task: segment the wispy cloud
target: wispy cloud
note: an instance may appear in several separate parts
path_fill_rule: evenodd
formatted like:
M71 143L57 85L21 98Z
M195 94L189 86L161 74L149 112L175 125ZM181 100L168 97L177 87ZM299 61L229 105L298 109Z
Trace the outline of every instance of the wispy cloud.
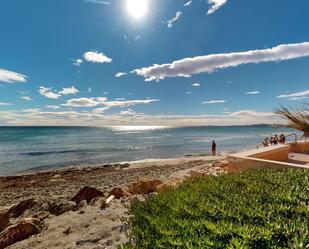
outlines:
M63 95L71 95L69 94L74 95L80 92L79 91L79 90L74 87L76 86L74 86L67 88L63 88L62 90L58 92L58 94Z
M53 110L57 109L60 109L60 107L56 105L47 105L49 106L44 106L49 109L55 109Z
M72 62L73 60L73 65L78 66L79 67L83 62L83 60L79 58L77 59L73 59Z
M211 6L208 10L207 15L209 15L215 12L216 11L225 4L226 4L227 0L208 0L208 2Z
M166 22L162 22L167 25L168 28L172 28L174 24L174 22L175 22L181 17L182 13L181 11L177 11L175 17L171 18L173 19L167 20Z
M74 95L80 92L79 91L79 90L75 88L75 86L70 87L68 88L64 88L60 91L56 91L51 88L43 87L45 86L40 86L40 87L38 91L41 95L47 97L45 98L53 99L57 99L61 97L61 96L68 95Z
M129 108L128 110L122 111L121 110L120 115L127 116L134 115L137 113L135 111Z
M225 100L210 100L202 102L204 104L219 104L224 103L227 101Z
M105 97L93 97L89 98L76 98L68 100L65 104L62 104L62 106L73 107L89 107L104 106L108 108L119 107L126 107L133 106L141 104L151 104L149 103L160 101L157 99L135 100L118 100L110 101Z
M243 94L250 95L256 95L260 93L260 91L248 91L250 92L246 92Z
M43 86L41 86L38 91L41 95L47 97L45 98L54 99L59 99L57 98L61 97L61 95L53 91L52 88L47 88Z
M292 100L300 100L309 98L309 90L307 90L300 92L296 92L287 94L283 94L276 97L279 98L280 98Z
M26 82L27 76L16 72L11 71L1 68L0 69L0 82L12 83L17 82Z
M82 97L84 98L77 98L66 100L68 101L64 104L62 104L62 106L73 107L95 107L99 105L101 103L107 101L107 99L106 97L88 98Z
M218 54L213 54L202 56L193 57L175 61L169 64L162 64L160 65L156 64L152 66L142 68L133 70L133 72L140 76L144 77L146 81L151 81L155 80L157 81L165 79L167 77L189 77L193 74L204 73L212 73L217 70L231 67L235 67L246 64L252 63L275 62L294 59L309 56L309 42L302 42L304 43L286 44L280 45L269 49L253 50L242 52L237 52Z
M196 87L200 87L202 85L199 83L194 83L192 84L191 85L191 86Z
M127 75L127 73L123 72L119 72L115 74L115 77L119 78L120 77Z
M79 112L77 111L42 111L38 109L31 109L16 111L0 111L0 122L9 125L49 125L89 125L90 120L93 125L101 126L124 125L160 125L175 126L202 125L206 124L211 125L242 125L266 123L271 124L283 122L276 114L269 112L258 112L254 110L240 110L236 112L218 115L151 115L136 113L135 115L133 110L125 110L121 113L107 115L104 113L107 107L103 107L92 110Z
M186 7L191 5L192 4L192 0L189 1L184 4L185 8Z
M13 105L11 103L1 102L0 101L0 106L6 106Z
M96 63L111 63L112 61L112 59L108 57L104 54L96 51L89 51L84 53L84 59L89 62Z
M85 2L97 4L105 5L109 5L112 3L108 1L98 0L84 0Z
M26 101L33 101L33 99L31 97L27 96L21 96L20 98Z
M259 112L252 110L240 110L242 111L233 112L228 115L233 116L249 116L260 117L265 116L263 117L271 116L275 116L275 114L271 112Z

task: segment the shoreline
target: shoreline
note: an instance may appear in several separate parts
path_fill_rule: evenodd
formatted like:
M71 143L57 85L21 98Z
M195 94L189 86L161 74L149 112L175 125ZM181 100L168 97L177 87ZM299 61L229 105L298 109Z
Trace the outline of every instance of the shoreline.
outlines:
M125 219L130 215L129 210L130 205L137 200L144 200L149 194L133 194L112 200L109 206L103 209L101 205L110 195L110 191L119 188L123 190L135 184L145 181L156 181L161 182L163 187L172 186L195 174L218 175L225 172L224 166L227 158L223 156L196 156L168 159L148 159L131 163L102 165L95 167L75 167L11 176L0 177L0 214L7 212L13 207L24 207L27 202L36 203L22 212L18 218L11 218L10 222L14 224L35 217L43 217L41 223L43 227L42 231L36 235L11 245L9 249L31 248L35 249L48 248L60 248L67 249L76 247L89 249L102 248L116 249L120 245L127 242L126 234L127 230ZM97 189L103 196L89 203L75 204L72 199L80 190L87 186ZM72 205L76 207L58 215L51 212L51 208L62 209Z
M55 172L59 171L72 170L82 170L86 168L110 167L119 165L128 164L137 166L149 163L158 164L173 162L176 163L180 161L189 161L193 159L210 160L214 158L224 158L230 153L234 153L235 151L225 151L219 153L214 157L208 153L186 154L182 156L179 156L167 158L149 158L137 160L133 160L102 163L92 163L70 164L59 166L52 167L46 166L47 170L46 168L41 170L38 168L46 167L42 166L39 167L16 172L14 173L3 175L0 174L0 179L4 177L11 177L27 175L31 175L41 173ZM242 149L238 152L243 151Z

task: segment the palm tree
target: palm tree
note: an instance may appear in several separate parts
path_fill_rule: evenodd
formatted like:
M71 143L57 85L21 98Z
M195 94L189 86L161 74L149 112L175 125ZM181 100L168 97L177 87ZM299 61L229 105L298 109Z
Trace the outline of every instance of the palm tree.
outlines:
M286 127L296 129L304 132L303 137L309 137L309 109L305 107L306 108L297 108L291 109L293 108L287 108L282 106L282 107L277 109L275 112L277 114L288 121L288 124L284 125Z

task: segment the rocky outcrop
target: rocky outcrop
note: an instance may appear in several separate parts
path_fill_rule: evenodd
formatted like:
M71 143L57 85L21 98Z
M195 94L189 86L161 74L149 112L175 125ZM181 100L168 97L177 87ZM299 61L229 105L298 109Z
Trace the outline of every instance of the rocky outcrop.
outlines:
M33 207L36 203L35 199L33 198L32 198L22 201L18 204L11 207L8 211L8 214L9 212L11 218L17 218L22 215L25 211Z
M49 205L49 212L52 214L57 216L69 211L76 210L76 204L73 202L65 200L59 200L54 202Z
M99 197L104 197L103 192L95 188L86 186L81 189L80 190L71 200L75 202L76 202L76 204L80 203L82 200L86 200L88 204L89 204L92 199Z
M128 187L129 189L130 194L134 195L139 194L148 194L152 192L155 192L160 185L164 183L161 180L157 179L145 179L138 182L132 184Z
M118 187L113 188L109 193L108 196L112 196L111 195L115 196L116 199L120 199L121 198L130 196L130 194L127 189L122 188Z
M10 226L0 233L0 249L2 249L17 242L21 241L28 238L33 235L40 233L41 230L40 225L40 220L31 218L33 219L26 219L16 224L17 225Z
M10 225L9 217L9 213L6 211L2 211L4 212L0 212L0 232L1 232Z

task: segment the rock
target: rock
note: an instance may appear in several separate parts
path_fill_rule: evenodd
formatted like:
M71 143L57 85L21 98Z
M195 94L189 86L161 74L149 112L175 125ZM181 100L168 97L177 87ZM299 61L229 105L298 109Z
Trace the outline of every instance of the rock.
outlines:
M4 212L0 212L0 232L1 232L5 229L10 225L11 225L9 219L9 213L6 211L2 211Z
M161 180L157 179L146 179L138 182L134 183L129 186L129 191L132 195L141 194L148 194L152 192L155 192L160 185L164 183Z
M69 211L76 210L76 204L73 202L65 200L59 200L54 202L49 205L49 212L52 214L57 216L63 214L65 212Z
M64 234L69 235L72 231L72 227L68 226L68 228L67 226L63 232Z
M103 197L95 197L97 198L93 198L90 202L89 204L92 206L100 206L102 202L104 199Z
M40 224L40 220L31 218L33 219L25 219L16 224L17 225L10 226L0 233L0 249L2 249L17 242L21 241L28 238L33 235L37 234L41 232Z
M122 188L118 187L113 188L111 191L110 191L108 196L114 195L116 199L119 199L123 197L128 197L130 195L127 189Z
M87 203L86 200L82 200L79 204L78 202L77 209L81 209L87 207Z
M90 203L91 200L97 197L102 197L104 196L102 192L95 188L86 186L81 189L80 190L71 200L77 203L77 204L81 202L82 200L86 200L87 203Z
M32 218L35 218L41 220L41 221L47 218L48 218L50 213L46 211L41 211L37 213L32 216Z
M14 218L18 218L20 216L28 209L32 208L36 203L36 202L33 197L29 199L25 200L16 205L12 206L8 211L10 215L10 217Z

